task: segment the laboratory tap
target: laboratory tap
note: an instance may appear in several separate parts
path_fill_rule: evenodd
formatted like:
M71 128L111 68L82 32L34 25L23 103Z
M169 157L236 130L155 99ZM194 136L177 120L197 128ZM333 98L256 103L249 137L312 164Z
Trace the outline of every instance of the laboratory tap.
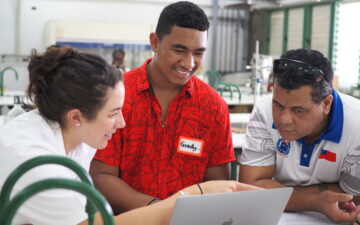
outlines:
M0 96L3 96L4 94L4 75L6 71L11 70L14 72L16 80L18 80L18 74L16 70L12 67L8 66L9 67L5 67L0 73Z

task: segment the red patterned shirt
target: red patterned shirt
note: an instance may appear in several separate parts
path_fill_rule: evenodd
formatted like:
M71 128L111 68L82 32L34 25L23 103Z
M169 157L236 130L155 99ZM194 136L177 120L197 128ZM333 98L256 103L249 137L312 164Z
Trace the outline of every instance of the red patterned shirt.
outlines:
M126 128L117 130L105 149L97 151L95 158L107 164L120 167L120 178L137 191L163 199L186 187L203 181L205 172L208 167L221 165L235 160L233 149L228 107L222 98L209 86L194 76L188 82L183 89L170 104L164 125L161 121L161 108L156 97L150 92L145 65L152 59L148 59L142 66L124 74L124 80L126 95L123 109L123 113L126 124Z

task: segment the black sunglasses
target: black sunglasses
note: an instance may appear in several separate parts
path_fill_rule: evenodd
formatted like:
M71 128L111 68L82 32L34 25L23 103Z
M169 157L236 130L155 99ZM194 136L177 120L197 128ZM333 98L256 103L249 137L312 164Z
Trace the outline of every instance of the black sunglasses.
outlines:
M325 80L329 82L326 78L322 70L304 62L296 60L283 58L278 59L274 60L273 67L273 72L274 74L279 75L286 73L295 73L294 75L303 77L309 79L316 80L316 82L321 82L319 81Z

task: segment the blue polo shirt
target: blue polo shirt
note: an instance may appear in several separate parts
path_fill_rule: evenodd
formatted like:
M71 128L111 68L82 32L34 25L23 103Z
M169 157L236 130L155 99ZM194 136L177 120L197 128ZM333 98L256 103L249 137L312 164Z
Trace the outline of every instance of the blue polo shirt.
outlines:
M239 160L241 164L252 166L268 166L276 164L276 171L274 175L274 179L283 184L289 186L306 186L321 183L328 183L339 182L344 191L353 194L360 194L360 177L355 175L360 173L360 134L358 130L360 126L360 101L352 97L333 91L333 101L328 123L324 133L311 145L307 146L302 138L295 141L284 140L274 125L272 115L272 96L261 99L254 107L247 129L242 148L243 150Z

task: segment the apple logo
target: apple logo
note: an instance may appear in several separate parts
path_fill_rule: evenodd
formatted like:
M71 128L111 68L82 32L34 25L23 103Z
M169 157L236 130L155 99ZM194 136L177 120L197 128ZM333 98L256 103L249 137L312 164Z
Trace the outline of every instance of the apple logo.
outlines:
M232 225L234 221L233 220L231 217L229 220L222 223L222 225Z

